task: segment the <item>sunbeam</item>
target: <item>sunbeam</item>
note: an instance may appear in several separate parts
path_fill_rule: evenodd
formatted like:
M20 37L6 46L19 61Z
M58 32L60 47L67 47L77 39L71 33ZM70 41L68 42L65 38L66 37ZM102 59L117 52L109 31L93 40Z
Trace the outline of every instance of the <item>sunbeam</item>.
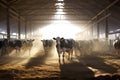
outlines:
M41 34L44 36L43 38L47 39L59 36L61 37L70 38L75 38L75 34L77 34L77 33L82 31L81 28L74 25L67 21L66 21L60 20L62 21L57 21L56 23L56 21L49 25L45 27L41 28L40 29Z

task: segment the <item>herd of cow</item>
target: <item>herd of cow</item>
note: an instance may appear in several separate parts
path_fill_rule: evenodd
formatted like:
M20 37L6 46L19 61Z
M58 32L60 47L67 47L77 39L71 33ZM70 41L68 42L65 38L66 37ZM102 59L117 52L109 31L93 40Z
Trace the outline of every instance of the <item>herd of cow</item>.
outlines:
M71 59L73 55L73 54L77 55L77 52L75 52L77 49L80 53L80 55L89 54L94 50L92 49L96 46L94 45L93 45L95 41L93 40L78 40L70 39L66 39L62 37L61 39L61 37L57 37L49 40L45 39L47 40L41 40L42 44L43 42L43 47L45 52L44 52L45 54L49 53L48 49L52 47L55 40L56 46L56 50L58 54L59 59L61 57L61 53L63 58L64 58L66 53L68 53L68 59ZM20 51L22 47L29 49L29 51L32 49L30 48L32 48L34 39L26 40L22 40L14 39L16 40L1 39L0 42L0 56L7 55L9 55L10 51L14 49L15 49L17 54L18 50L20 53ZM117 54L118 53L119 55L120 51L120 39L118 39L114 41L113 44L114 47ZM103 45L104 43L103 44L99 44L99 45ZM29 56L30 54L30 52L29 52Z
M116 39L115 41L114 39L113 45L117 54L120 54L120 39Z
M56 48L58 55L59 59L60 58L62 53L63 60L64 59L66 52L68 55L68 59L72 59L73 53L76 57L78 54L76 51L76 50L79 51L81 57L82 56L87 54L88 55L92 53L94 49L94 48L98 47L94 44L99 43L98 46L99 47L100 46L104 49L110 46L111 45L104 43L106 42L101 42L98 40L78 40L70 39L66 39L62 37L63 38L57 37L55 38L54 37L52 41L52 39L50 40L40 40L43 42L43 46L46 54L48 52L47 49L51 47L52 47L52 45L55 39L56 42ZM120 40L118 39L119 40L114 40L113 45L114 48L117 54L119 54L120 52Z
M48 53L48 49L51 48L54 41L55 39L56 43L56 48L58 55L59 59L61 57L61 53L64 59L65 53L68 53L68 58L71 59L73 55L74 52L75 55L79 55L78 54L76 51L76 50L79 51L81 56L84 55L92 53L94 47L95 49L96 47L96 45L94 45L100 41L96 40L78 40L70 39L66 39L62 37L63 38L58 37L54 38L53 37L53 41L52 39L50 40L40 40L42 41L45 53ZM116 53L119 53L120 51L119 52L120 46L120 40L115 40L117 41L114 41L113 45L116 51ZM105 44L106 46L106 44L102 42L102 45L101 43L97 46L103 46L103 48L106 48ZM109 46L108 44L107 46Z
M14 50L16 50L16 53L20 52L22 50L20 49L24 47L24 49L29 49L30 52L32 45L33 47L33 43L34 39L25 40L13 39L10 40L6 39L0 39L0 56L9 55L11 51L12 52ZM30 54L30 53L29 52L29 54Z

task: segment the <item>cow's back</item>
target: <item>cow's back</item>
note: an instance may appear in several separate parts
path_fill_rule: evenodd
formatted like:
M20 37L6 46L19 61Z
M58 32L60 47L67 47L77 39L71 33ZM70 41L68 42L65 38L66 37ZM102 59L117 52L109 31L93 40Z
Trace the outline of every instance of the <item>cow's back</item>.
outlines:
M22 41L18 40L15 41L15 46L18 47L22 47Z
M115 40L115 42L113 44L114 47L120 49L120 40Z
M1 49L3 45L3 41L0 41L0 49Z
M61 45L60 43L61 48L68 48L72 49L74 47L75 43L76 42L72 39L64 39L62 40L61 41Z

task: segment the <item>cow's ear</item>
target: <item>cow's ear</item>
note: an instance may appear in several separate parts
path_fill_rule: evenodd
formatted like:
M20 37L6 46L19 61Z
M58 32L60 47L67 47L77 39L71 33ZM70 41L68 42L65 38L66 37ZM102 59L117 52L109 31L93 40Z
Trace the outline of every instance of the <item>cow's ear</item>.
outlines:
M62 36L61 40L65 39L63 38Z
M34 41L35 41L35 39L31 40Z
M52 38L55 40L56 40L56 38Z

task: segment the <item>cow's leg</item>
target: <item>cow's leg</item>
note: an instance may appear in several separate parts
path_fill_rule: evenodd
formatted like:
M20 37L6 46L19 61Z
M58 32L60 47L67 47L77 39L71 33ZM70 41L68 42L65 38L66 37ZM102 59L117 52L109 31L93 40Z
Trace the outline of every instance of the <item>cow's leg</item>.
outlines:
M6 56L6 49L7 48L3 47L1 52L1 56Z
M9 56L8 53L8 47L4 47L4 52L5 56Z
M71 60L73 56L73 50L71 50L70 57L71 55Z
M19 56L21 56L21 47L17 48L19 49Z
M65 61L63 57L62 61L64 65L65 63Z
M63 58L64 60L65 54L65 49L63 49L63 56L62 54Z
M59 60L60 58L60 51L61 50L57 49Z
M58 56L60 60L60 53L58 53Z
M9 55L9 47L6 47L6 53L8 57Z
M0 50L0 57L1 55L1 48Z
M69 50L68 55L68 60L72 59L70 58L71 56L70 57L71 53Z
M64 60L65 53L64 51L62 56L63 58Z
M120 49L118 49L118 57L120 54Z
M59 61L58 59L59 63L60 66L62 63L59 57Z
M29 49L29 55L30 57L31 48L30 46Z
M0 50L0 56L2 56L2 47Z
M44 47L45 56L47 56L48 52L48 47Z
M62 58L63 56L63 60L65 56L65 51L63 51Z
M65 61L63 57L61 61L60 57L59 56L59 65L65 64Z
M116 47L115 51L118 56L119 52L117 48Z
M46 47L44 47L44 55L46 55Z
M3 57L5 54L6 56L6 51L5 47L3 47L2 52Z
M16 52L16 57L17 55L17 48L15 48Z
M3 56L3 48L1 48L1 56Z
M72 59L73 51L74 50L70 50L66 52L68 52L68 60L71 60Z
M19 48L18 47L14 48L16 49L16 56L18 56Z

